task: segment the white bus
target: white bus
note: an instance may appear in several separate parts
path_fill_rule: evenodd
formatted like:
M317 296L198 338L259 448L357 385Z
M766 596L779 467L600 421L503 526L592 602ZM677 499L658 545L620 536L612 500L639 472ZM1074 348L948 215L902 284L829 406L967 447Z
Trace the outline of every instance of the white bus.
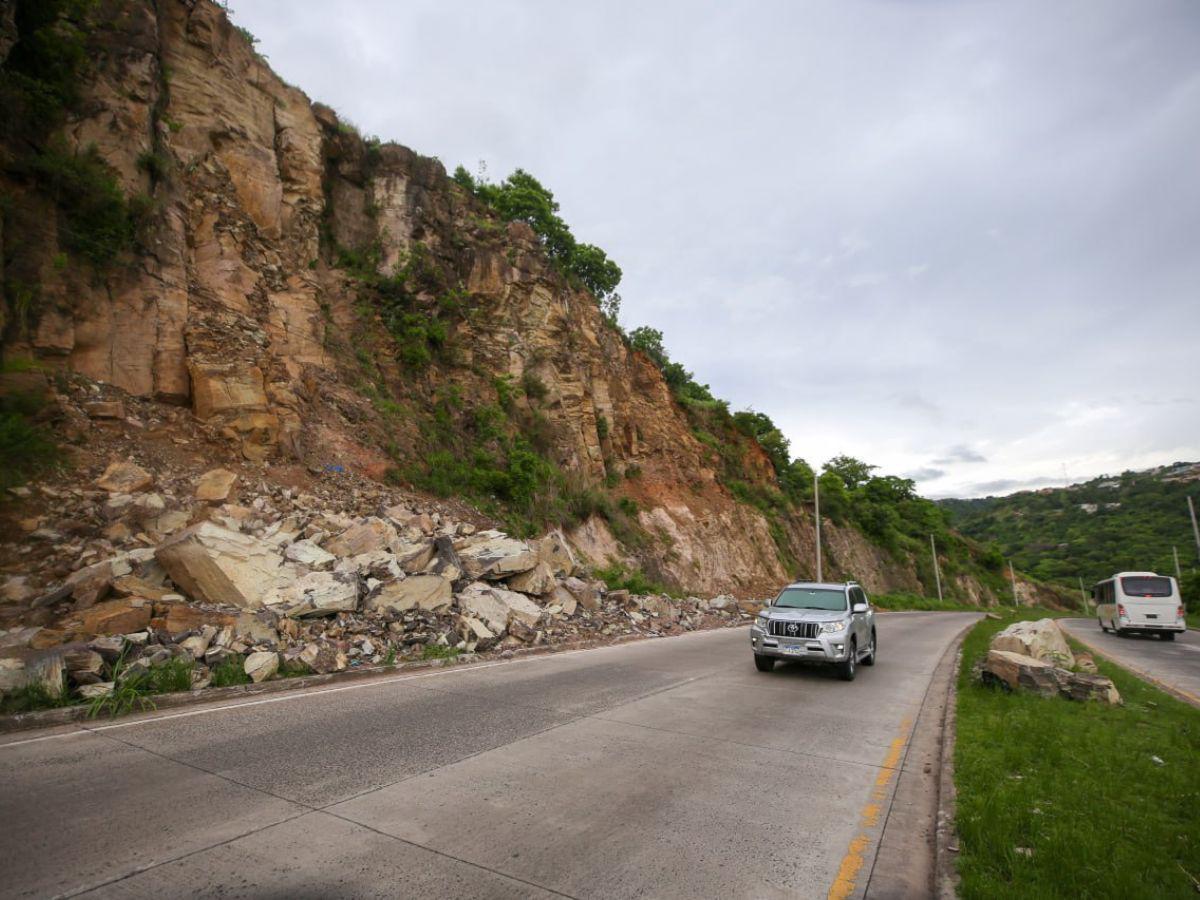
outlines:
M1096 584L1091 593L1097 608L1097 621L1103 631L1113 631L1116 635L1135 634L1157 634L1162 640L1174 640L1175 635L1187 631L1184 610L1175 578L1149 572L1122 572Z

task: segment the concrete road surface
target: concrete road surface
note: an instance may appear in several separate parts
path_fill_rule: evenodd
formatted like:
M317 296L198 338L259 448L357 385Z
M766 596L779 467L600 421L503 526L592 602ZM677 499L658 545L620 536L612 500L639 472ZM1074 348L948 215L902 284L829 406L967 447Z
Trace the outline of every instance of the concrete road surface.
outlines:
M1122 636L1102 632L1095 619L1072 618L1059 620L1072 636L1140 675L1147 675L1195 705L1200 706L1200 635L1191 629L1170 643L1157 637L1132 635Z
M942 652L975 617L966 613L881 614L879 663L848 684L822 669L786 665L769 674L755 672L744 628L512 661L428 672L191 708L103 724L8 736L0 746L0 894L6 896L221 897L824 897L833 883L846 896L888 892L870 881L880 832L887 823L909 733Z

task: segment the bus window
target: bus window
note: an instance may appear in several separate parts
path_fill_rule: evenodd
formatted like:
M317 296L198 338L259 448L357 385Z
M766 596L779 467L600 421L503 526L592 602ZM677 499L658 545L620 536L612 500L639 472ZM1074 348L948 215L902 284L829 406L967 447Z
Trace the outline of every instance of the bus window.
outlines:
M1170 579L1162 576L1131 576L1121 578L1121 590L1127 597L1171 597L1173 592Z

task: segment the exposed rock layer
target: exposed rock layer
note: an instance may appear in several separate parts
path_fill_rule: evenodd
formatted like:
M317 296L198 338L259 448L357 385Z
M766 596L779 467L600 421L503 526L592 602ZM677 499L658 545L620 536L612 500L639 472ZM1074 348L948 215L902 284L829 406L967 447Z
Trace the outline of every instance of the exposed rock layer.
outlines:
M534 380L545 387L535 412L549 423L554 461L584 485L638 471L619 488L639 505L638 523L654 541L638 562L662 580L696 592L760 592L812 571L814 529L799 514L784 528L782 553L763 514L733 498L717 479L717 455L697 439L653 362L629 349L603 320L592 296L569 285L548 263L529 227L499 222L448 178L441 164L397 145L367 143L323 107L280 79L210 0L112 0L99 6L94 70L65 136L76 148L94 144L130 194L149 194L156 204L151 235L134 257L104 275L49 265L57 253L53 208L16 183L45 224L13 275L42 283L42 313L28 331L10 334L8 347L147 399L190 406L194 418L227 443L229 460L260 462L299 459L311 465L345 467L378 478L395 460L417 459L431 448L409 417L385 419L358 387L367 376L392 403L427 406L453 386L467 396L490 395L497 379ZM455 354L416 374L404 371L378 322L361 310L354 281L332 264L337 246L369 254L384 275L419 257L436 269L446 291L459 293L468 312L452 325ZM828 576L854 576L872 590L921 590L912 561L895 561L851 528L826 527ZM481 566L469 558L463 562L471 578L527 573L520 585L536 593L552 589L552 561L506 560ZM596 563L628 554L599 519L593 519L571 532L572 542ZM771 465L758 446L747 444L745 466L754 478L768 479ZM230 486L218 480L201 491L204 499L223 500ZM149 153L165 161L154 177L139 162ZM988 600L989 592L967 579L962 592Z

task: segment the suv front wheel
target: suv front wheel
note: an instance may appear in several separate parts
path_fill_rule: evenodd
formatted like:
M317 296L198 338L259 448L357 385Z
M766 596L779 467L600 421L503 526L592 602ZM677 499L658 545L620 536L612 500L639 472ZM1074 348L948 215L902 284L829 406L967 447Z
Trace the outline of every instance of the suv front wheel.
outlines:
M757 654L754 657L756 669L760 672L769 672L773 671L776 661L773 657Z
M872 666L875 664L877 652L877 638L874 630L872 630L868 652L861 661L864 666Z
M846 660L838 665L838 673L840 678L845 681L852 681L856 678L857 654L857 648L855 639L851 639L849 650Z

